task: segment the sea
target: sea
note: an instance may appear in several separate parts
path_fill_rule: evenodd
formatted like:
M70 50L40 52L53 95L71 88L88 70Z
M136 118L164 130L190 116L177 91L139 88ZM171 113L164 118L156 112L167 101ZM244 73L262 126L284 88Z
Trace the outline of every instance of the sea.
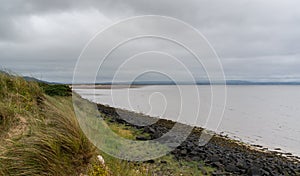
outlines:
M77 87L73 89L84 98L94 102L145 114L155 117L173 120L179 122L202 127L252 145L259 145L267 148L270 150L279 150L284 153L290 153L296 156L300 156L300 85L235 85L221 86L215 85L213 89L211 85L141 85L139 86L115 86L111 89L105 86L94 89L88 86ZM150 124L140 124L144 126Z

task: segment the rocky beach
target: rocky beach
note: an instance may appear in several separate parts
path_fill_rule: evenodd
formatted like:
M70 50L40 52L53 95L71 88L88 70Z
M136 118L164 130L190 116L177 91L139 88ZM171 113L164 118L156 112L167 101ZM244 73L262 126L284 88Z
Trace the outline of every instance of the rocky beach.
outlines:
M205 145L201 146L199 143L200 136L205 130L199 127L194 127L191 133L183 143L170 153L178 160L181 160L199 162L198 169L201 170L203 175L209 174L203 169L204 165L212 167L215 171L210 175L263 175L267 176L275 175L273 176L282 175L300 175L300 166L299 157L287 153L283 153L274 151L270 151L266 148L256 145L249 145L236 140L231 139L226 136L214 134L211 140ZM98 104L97 106L102 118L106 119L111 123L120 124L138 129L142 131L141 135L136 137L136 140L148 140L157 139L167 132L174 126L175 122L158 118L156 123L146 126L139 126L128 123L128 119L139 121L145 121L154 118L145 115ZM155 161L147 161L151 163Z

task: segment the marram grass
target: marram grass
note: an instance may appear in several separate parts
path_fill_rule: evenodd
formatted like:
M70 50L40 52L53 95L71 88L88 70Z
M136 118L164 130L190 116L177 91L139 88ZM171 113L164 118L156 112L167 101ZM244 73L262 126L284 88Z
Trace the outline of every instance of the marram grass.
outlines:
M58 96L52 97L46 95L38 83L34 82L28 82L20 77L0 73L0 135L1 139L0 144L0 175L12 175L16 176L27 175L78 175L85 172L90 160L95 154L93 145L87 139L81 130L74 114L71 97L62 97Z

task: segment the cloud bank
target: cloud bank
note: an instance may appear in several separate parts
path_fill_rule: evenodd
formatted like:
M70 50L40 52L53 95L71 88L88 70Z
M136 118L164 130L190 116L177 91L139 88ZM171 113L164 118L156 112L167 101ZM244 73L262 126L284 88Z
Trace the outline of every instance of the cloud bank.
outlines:
M98 1L94 0L82 1L67 0L63 1L57 0L49 1L19 0L17 1L3 1L0 7L0 66L24 75L30 75L50 81L65 82L71 82L74 67L81 51L87 42L99 31L119 20L138 15L160 15L173 17L184 21L195 27L207 38L218 54L222 62L227 79L262 80L300 80L300 13L299 8L300 2L296 0L240 0L229 0L225 1L211 0L200 0L181 1L177 0L155 1L137 0L133 1L107 0ZM132 43L131 47L144 49L164 46L166 51L175 52L179 51L161 41L148 40L138 43ZM108 65L114 65L113 61L123 57L130 48L130 47L115 54L115 58ZM149 55L142 59L162 61L158 56ZM108 66L106 73L105 82L112 77ZM193 69L190 64L192 72L203 73L197 68ZM180 76L180 70L167 67L175 72ZM167 29L175 33L177 29ZM190 58L182 56L182 61ZM130 74L133 67L126 71Z

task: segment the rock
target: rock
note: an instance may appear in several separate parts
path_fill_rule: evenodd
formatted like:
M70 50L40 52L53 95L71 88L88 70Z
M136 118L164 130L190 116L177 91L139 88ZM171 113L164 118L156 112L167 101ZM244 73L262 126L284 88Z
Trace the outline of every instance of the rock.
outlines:
M140 140L145 141L149 139L144 136L138 136L137 135L136 140Z
M237 161L236 166L241 169L247 169L248 167L247 168L247 163L244 161L240 159L237 159Z
M200 171L203 167L204 166L200 163L198 166L198 168Z
M184 149L180 151L180 154L183 155L187 155L187 151L188 150Z
M192 149L191 153L194 155L197 155L199 153L195 150L196 146L194 146L190 149Z
M165 164L167 164L167 161L163 160L161 160L160 163Z
M276 167L279 173L283 174L283 169L279 166L277 165Z
M229 164L225 166L225 170L232 173L239 173L239 168L236 166L232 164Z
M152 138L155 139L157 139L161 137L162 135L163 137L163 133L160 132L156 130L154 134L153 132Z
M252 166L254 167L249 168L247 172L247 175L250 176L260 176L261 174L260 173L260 169L258 167Z
M145 127L144 128L144 132L148 133L153 134L156 132L153 128L147 126Z
M218 162L220 159L218 155L214 155L210 157L209 156L208 160L213 163L214 162Z
M146 161L146 163L149 163L152 164L156 162L153 160L150 160Z
M216 171L211 174L214 176L220 176L229 175L221 171Z
M208 175L208 172L203 168L200 169L203 175Z
M104 166L105 166L105 162L103 157L100 155L97 156L97 157L100 163Z
M251 145L258 148L263 148L263 146L259 145Z
M200 161L202 159L198 156L193 156L190 158L194 161Z
M126 124L126 121L120 118L115 118L115 121L120 124Z
M268 166L265 166L262 170L261 168L262 174L264 172L268 172L270 176L271 175L275 175L273 173L273 169Z
M192 142L187 142L187 148L192 149L190 148L194 148L194 143Z
M225 165L223 165L219 162L214 162L210 165L212 166L223 170L224 166Z
M263 169L259 170L261 171L262 175L266 176L270 176L270 173L267 171Z

